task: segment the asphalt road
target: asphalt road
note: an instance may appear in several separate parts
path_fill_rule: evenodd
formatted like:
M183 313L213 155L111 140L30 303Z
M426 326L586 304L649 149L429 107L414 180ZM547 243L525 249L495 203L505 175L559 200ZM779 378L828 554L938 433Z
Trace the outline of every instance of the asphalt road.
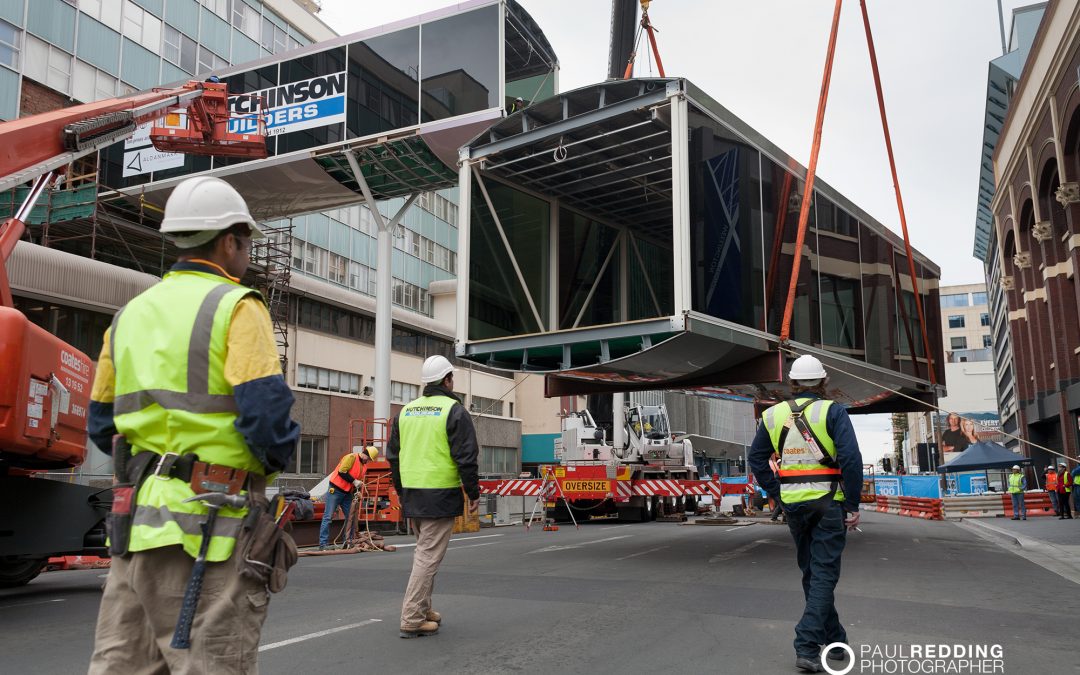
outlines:
M445 617L439 636L403 641L397 634L401 596L411 562L411 550L302 559L291 573L288 588L272 600L260 657L262 673L336 672L453 673L642 673L646 672L793 673L792 630L804 601L787 527L759 523L741 528L660 523L621 525L596 523L552 533L511 527L455 536L438 578L434 605ZM1006 674L1077 670L1071 617L1080 613L1080 590L1074 582L1010 550L1011 540L984 536L968 526L865 513L863 531L850 535L836 604L856 651L872 645L1001 644ZM71 674L86 671L103 576L97 571L48 572L24 588L0 592L0 667L3 673ZM1080 527L1061 528L1056 536L1080 543Z

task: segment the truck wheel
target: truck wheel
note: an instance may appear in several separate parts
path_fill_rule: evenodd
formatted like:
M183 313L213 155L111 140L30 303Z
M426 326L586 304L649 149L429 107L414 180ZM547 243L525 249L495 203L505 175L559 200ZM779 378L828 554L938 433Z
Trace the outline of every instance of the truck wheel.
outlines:
M697 501L695 497L686 496L685 499L685 511L692 514L696 514L697 506Z
M0 561L0 588L11 588L25 585L38 576L45 566L47 558L6 558Z

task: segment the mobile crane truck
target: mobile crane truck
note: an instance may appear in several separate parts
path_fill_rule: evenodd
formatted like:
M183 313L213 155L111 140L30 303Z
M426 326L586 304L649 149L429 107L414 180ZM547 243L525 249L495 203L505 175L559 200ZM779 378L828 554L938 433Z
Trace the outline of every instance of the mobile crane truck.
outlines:
M159 150L239 157L266 157L265 122L259 100L249 116L256 120L252 133L230 133L229 97L226 86L213 78L206 82L191 81L178 88L152 91L57 110L0 124L0 192L34 181L23 204L0 228L0 502L0 587L22 586L38 575L49 557L64 555L106 555L104 518L112 503L111 490L43 478L43 472L72 469L82 464L87 454L87 418L94 368L91 358L34 324L15 308L5 265L26 230L26 220L41 194L64 181L63 166L133 134L139 125L161 119L164 123L151 129L151 139Z

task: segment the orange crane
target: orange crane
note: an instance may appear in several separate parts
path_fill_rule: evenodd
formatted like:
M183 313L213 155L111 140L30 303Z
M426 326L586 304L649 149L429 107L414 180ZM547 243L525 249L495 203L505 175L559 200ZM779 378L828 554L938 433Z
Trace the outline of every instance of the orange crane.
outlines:
M0 364L0 475L0 506L5 534L0 540L0 587L25 584L39 573L48 556L105 553L103 520L110 503L108 491L33 477L44 471L77 467L85 460L89 401L94 366L89 357L33 323L15 309L5 264L26 230L25 222L39 197L64 177L56 172L77 159L132 135L138 126L165 117L166 125L152 128L150 138L159 150L223 156L266 157L265 126L258 101L249 115L230 116L228 87L214 78L206 82L191 81L178 88L158 90L66 108L0 124L0 191L34 180L28 196L16 213L0 225ZM238 134L228 130L231 119L256 115L255 133Z

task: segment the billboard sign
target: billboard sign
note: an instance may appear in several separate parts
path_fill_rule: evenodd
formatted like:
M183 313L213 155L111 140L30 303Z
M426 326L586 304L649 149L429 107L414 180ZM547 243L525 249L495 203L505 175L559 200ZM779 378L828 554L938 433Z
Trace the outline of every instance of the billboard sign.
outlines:
M272 136L346 122L346 93L347 77L345 71L335 73L272 87L241 96L229 96L230 111L234 117L229 123L229 131L235 133L251 133L257 130L257 122L252 116L256 108L256 97L261 98L263 103L263 112L268 136Z

